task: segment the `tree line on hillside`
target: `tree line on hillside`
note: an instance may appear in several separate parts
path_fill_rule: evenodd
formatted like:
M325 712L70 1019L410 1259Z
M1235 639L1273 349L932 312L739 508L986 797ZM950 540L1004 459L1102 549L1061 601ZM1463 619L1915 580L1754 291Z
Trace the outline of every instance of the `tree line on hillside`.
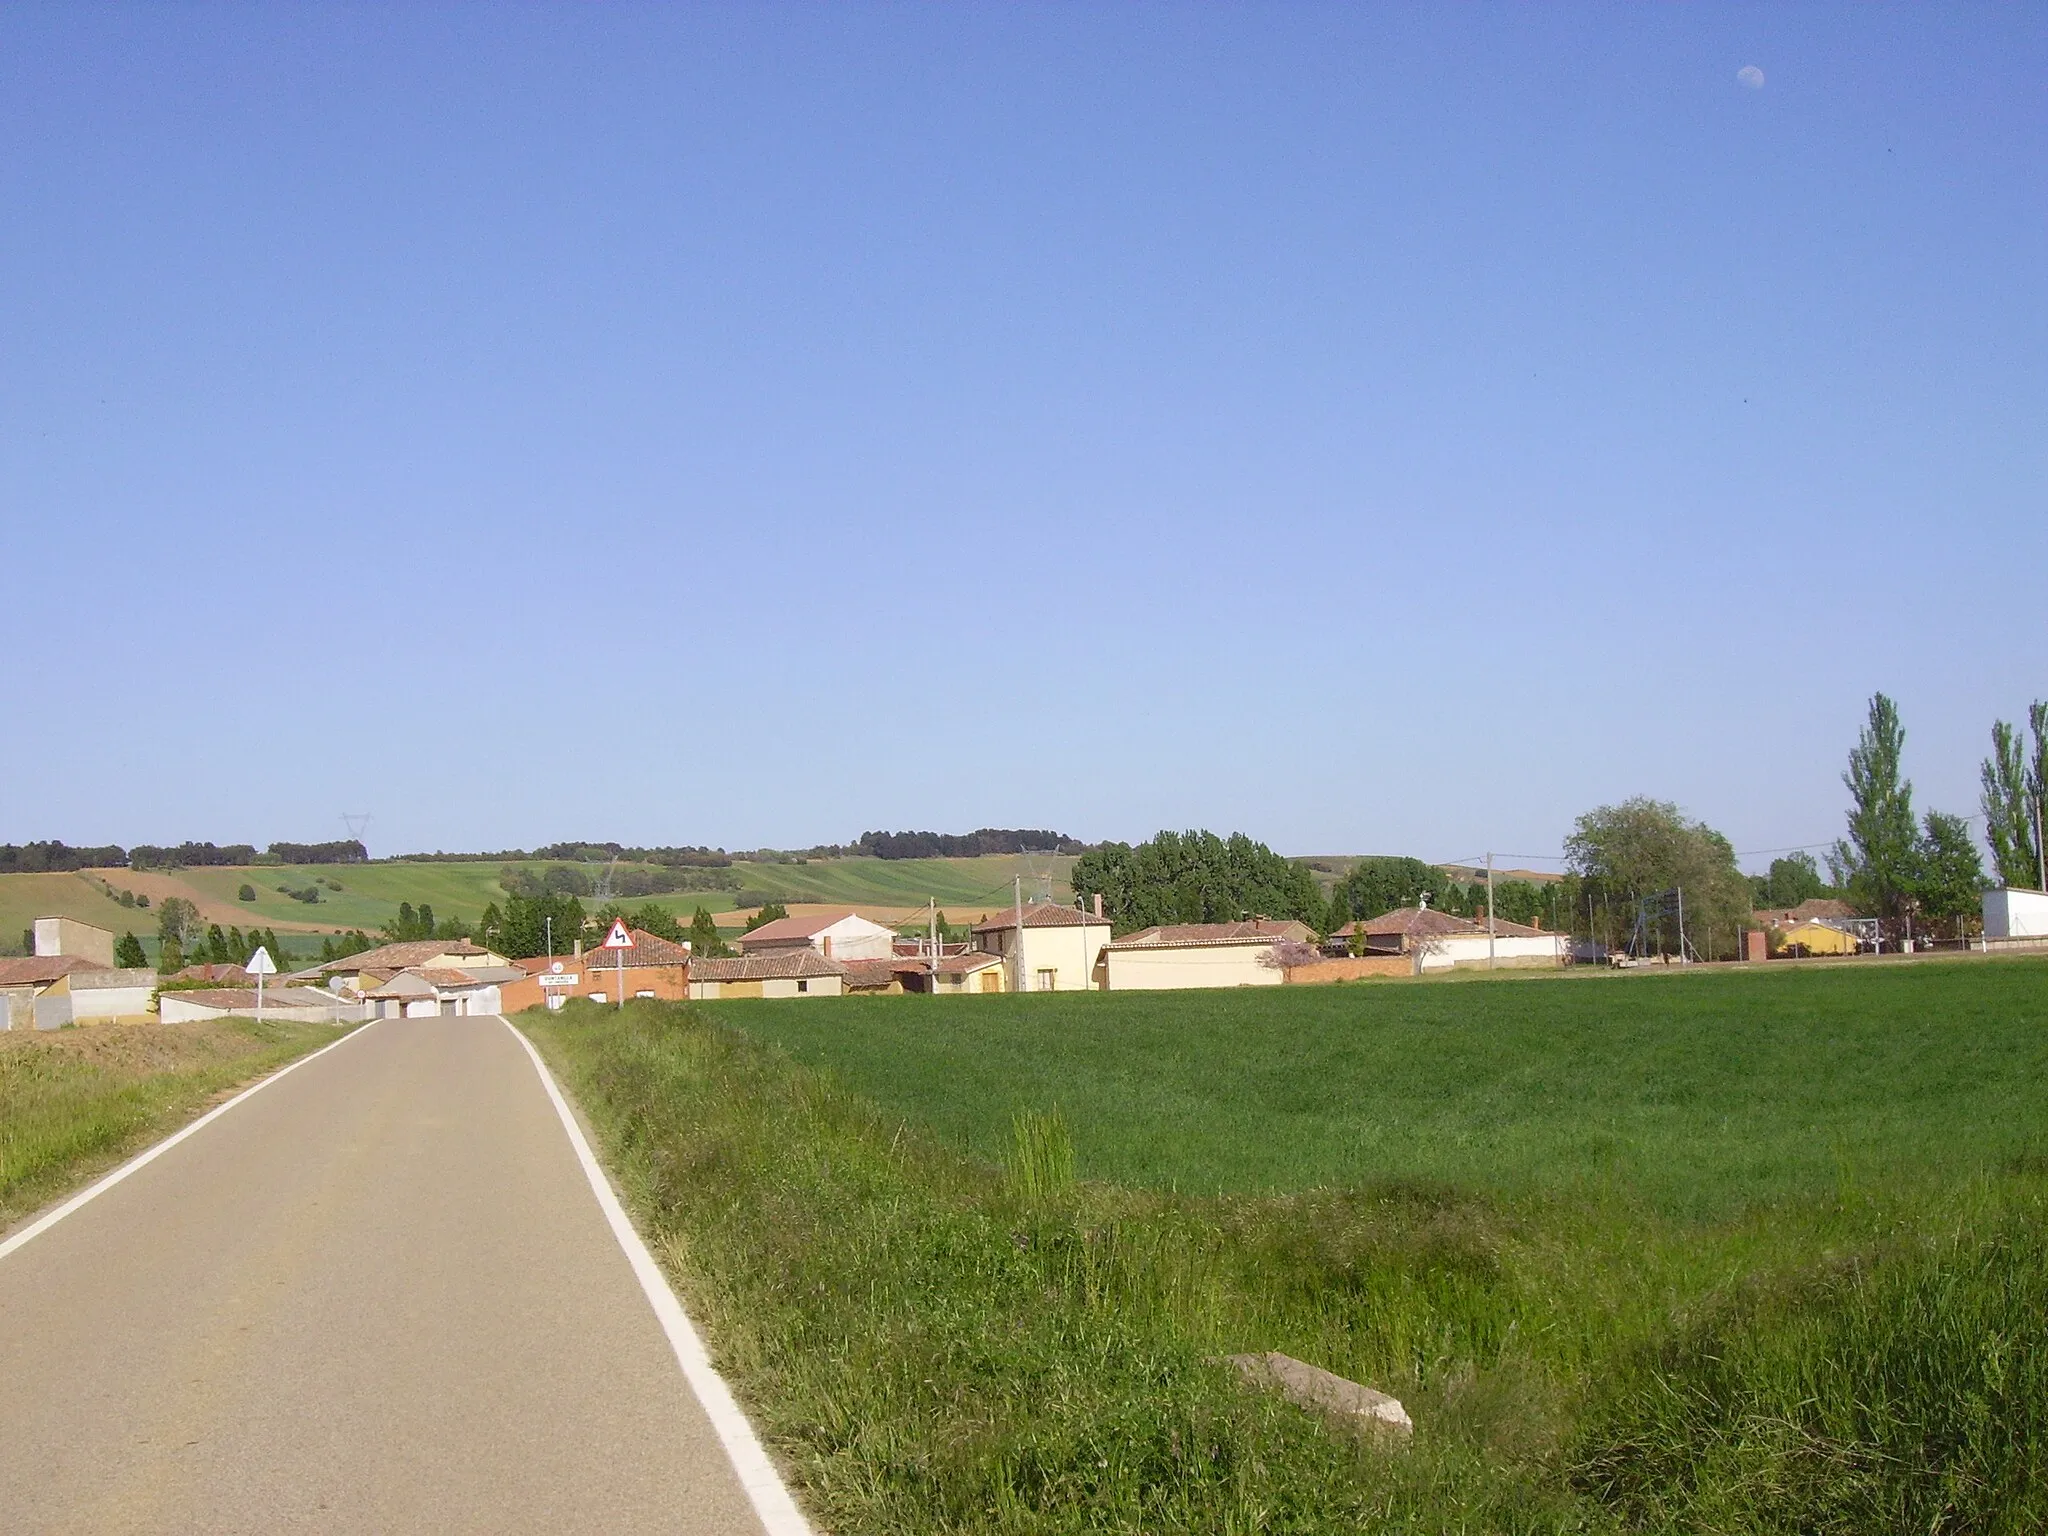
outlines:
M614 895L627 898L692 891L732 890L739 885L739 876L728 867L691 867L661 866L611 870L608 876ZM538 872L529 867L509 864L500 870L499 889L530 899L543 894L591 897L597 894L598 879L582 866L558 863Z
M968 834L941 834L929 831L863 832L853 848L862 855L888 860L984 857L1024 852L1070 854L1084 853L1090 845L1062 833L1045 829L1007 829L983 828Z
M610 842L561 842L529 850L512 849L477 853L453 852L411 853L392 856L391 862L447 863L564 861L574 863L605 863L615 860L628 863L650 864L680 868L727 868L734 859L722 850L700 847L639 847Z
M166 870L190 867L246 866L256 864L333 864L367 862L367 852L361 841L349 840L324 843L273 843L260 855L254 845L189 842L174 846L140 845L125 849L121 846L71 847L60 841L0 845L0 873L76 872L83 869L128 867L139 870Z

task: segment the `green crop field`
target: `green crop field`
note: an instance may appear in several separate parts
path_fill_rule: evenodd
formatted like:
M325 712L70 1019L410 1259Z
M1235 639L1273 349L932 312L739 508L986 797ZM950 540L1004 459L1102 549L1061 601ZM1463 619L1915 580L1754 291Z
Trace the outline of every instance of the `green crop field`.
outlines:
M1067 881L1074 859L1066 856L993 856L972 858L893 860L859 857L811 861L803 864L740 863L735 866L745 890L794 901L899 907L923 906L929 899L964 912L1002 906L1011 898L1013 877L1023 875L1025 898L1049 893L1055 899L1072 900Z
M2048 1528L2048 961L1954 962L1410 982L1204 993L807 1000L569 1009L528 1023L574 1089L716 1347L828 1524L835 1530L1714 1533L2030 1532ZM1414 1440L1397 1456L1244 1387L1220 1357L1276 1349L1397 1394L1415 1418Z
M155 901L174 894L196 901L208 921L311 931L363 930L373 934L395 920L401 903L432 906L437 917L475 922L488 904L503 901L502 862L378 862L354 865L207 867L143 874L115 869L84 874L0 874L0 951L19 952L22 932L38 916L68 916L150 939L156 926L153 910L123 907L98 884L150 893ZM1027 895L1049 893L1070 900L1066 879L1073 859L1044 856L888 861L863 857L791 863L736 862L729 872L736 889L619 898L632 907L651 900L686 920L700 904L736 928L735 901L741 894L793 902L837 903L874 910L913 908L933 897L955 917L1004 904L1017 874L1025 875ZM573 866L595 885L604 867L586 864ZM557 865L533 860L517 865L539 876ZM318 902L302 902L288 891L319 890ZM255 892L252 902L237 899L245 883ZM621 864L620 874L651 867Z
M713 1004L717 1014L989 1158L1002 1151L1013 1110L1059 1108L1071 1129L1082 1176L1202 1191L1259 1192L1418 1179L1511 1194L1578 1185L1649 1200L1664 1209L1716 1211L1832 1188L1840 1178L1963 1177L2048 1142L2048 964L2016 961L1682 975L1592 972L1555 977L1228 991L943 998L847 998L826 1009L801 1000Z

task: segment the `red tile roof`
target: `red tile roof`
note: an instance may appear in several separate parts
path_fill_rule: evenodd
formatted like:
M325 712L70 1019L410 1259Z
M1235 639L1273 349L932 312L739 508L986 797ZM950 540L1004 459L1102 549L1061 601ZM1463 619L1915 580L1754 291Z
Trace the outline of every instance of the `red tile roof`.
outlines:
M0 959L0 985L45 985L63 976L80 972L106 970L108 966L80 956L31 956Z
M826 958L807 947L729 958L711 958L694 960L691 971L691 981L716 982L807 978L846 974L847 965Z
M859 914L848 909L819 915L795 916L773 920L741 935L741 944L807 941L825 930Z
M1097 917L1081 908L1054 903L1041 902L1025 906L1022 923L1028 928L1067 926L1091 926L1107 928L1111 925L1107 917ZM993 915L973 927L975 934L1005 930L1014 930L1018 923L1013 909L999 917Z
M1258 944L1289 940L1304 942L1314 935L1306 924L1291 920L1254 919L1228 923L1162 925L1129 935L1109 946L1116 949L1139 947L1191 947L1214 944Z
M1359 923L1346 924L1331 935L1332 939L1346 939L1362 928L1367 937L1438 937L1483 936L1488 932L1487 923L1464 918L1434 909L1405 907ZM1496 918L1492 929L1497 937L1556 937L1554 932Z

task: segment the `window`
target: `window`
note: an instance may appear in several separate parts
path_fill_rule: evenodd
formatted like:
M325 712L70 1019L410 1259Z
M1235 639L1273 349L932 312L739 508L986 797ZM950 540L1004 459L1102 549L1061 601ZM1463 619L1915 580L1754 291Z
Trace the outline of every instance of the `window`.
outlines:
M799 978L796 982L795 987L798 993L808 993L808 980Z
M1036 971L1036 983L1035 990L1042 992L1050 992L1056 990L1056 970L1051 968L1042 968Z
M656 998L656 993L652 990L641 990L634 993L635 999L652 999Z
M598 991L588 994L589 1001L599 1004L605 1004L608 1000L608 996L606 992L602 991Z

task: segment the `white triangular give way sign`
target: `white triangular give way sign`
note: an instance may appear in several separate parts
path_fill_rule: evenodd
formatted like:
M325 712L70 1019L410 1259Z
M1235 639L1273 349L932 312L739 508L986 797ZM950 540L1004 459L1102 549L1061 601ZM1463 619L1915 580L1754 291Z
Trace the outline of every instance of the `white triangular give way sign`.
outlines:
M277 973L277 967L265 947L259 946L243 968L253 975L272 975Z
M622 920L616 920L601 946L608 949L629 949L636 946Z

